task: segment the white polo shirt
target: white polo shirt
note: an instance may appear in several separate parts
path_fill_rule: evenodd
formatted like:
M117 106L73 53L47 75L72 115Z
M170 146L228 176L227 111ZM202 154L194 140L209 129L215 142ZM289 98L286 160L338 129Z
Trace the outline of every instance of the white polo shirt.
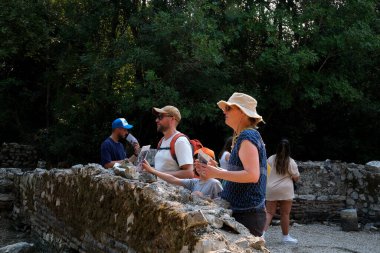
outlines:
M169 148L167 149L159 149L155 157L155 169L162 172L169 171L176 171L180 170L180 166L187 164L193 164L193 157L192 148L190 143L188 139L184 136L178 138L175 144L175 151L178 163L172 158L170 151L170 145L171 141L175 135L179 133L177 130L171 137L167 139L162 141L160 148Z

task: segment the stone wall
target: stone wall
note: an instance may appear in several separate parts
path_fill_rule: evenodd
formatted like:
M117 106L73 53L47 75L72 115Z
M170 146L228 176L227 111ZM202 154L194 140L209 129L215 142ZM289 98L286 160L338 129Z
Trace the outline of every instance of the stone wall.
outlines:
M21 169L0 168L0 212L12 210L15 198L15 196L14 179L17 173L22 173Z
M369 166L349 164L347 170L345 181L347 185L346 200L346 204L348 208L357 208L359 217L374 221L380 221L380 168Z
M297 184L296 197L294 201L292 212L292 217L297 220L305 222L316 221L335 221L339 220L339 211L345 208L357 208L360 220L365 223L370 220L375 221L380 220L380 203L379 199L380 187L380 169L375 167L370 166L337 162L327 160L323 162L298 162L299 170L301 174L301 180Z
M107 170L96 164L90 164L85 166L79 165L66 169L24 171L20 169L4 168L0 169L0 211L13 209L13 216L17 223L30 228L31 233L38 246L46 252L213 252L252 252L257 249L265 250L261 241L250 235L247 229L233 219L226 203L222 201L212 202L192 195L182 187L175 187L161 181L150 183L140 179L128 179L115 175L116 170ZM301 222L320 221L338 221L340 210L347 208L357 208L361 223L380 220L379 192L380 188L380 169L369 166L328 161L322 162L298 162L301 175L292 212L292 217Z
M1 147L0 158L0 168L36 168L37 162L37 153L36 149L32 146L26 145L22 145L15 143L3 143Z
M181 187L175 187L163 182L145 183L138 180L131 180L116 176L112 170L106 170L97 164L92 164L85 166L77 165L70 169L54 169L49 171L40 169L31 172L15 173L14 181L16 192L13 215L18 221L29 225L38 247L46 252L211 252L220 250L224 252L254 252L258 249L265 251L262 241L250 235L247 229L230 217L231 211L222 207L226 203L221 201L217 203L192 196L190 192Z

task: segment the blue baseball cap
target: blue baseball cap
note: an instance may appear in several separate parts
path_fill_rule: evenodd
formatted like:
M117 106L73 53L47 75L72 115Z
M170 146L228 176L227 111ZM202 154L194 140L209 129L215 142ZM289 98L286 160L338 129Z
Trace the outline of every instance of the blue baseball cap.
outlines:
M128 124L128 123L125 118L119 118L115 120L112 123L112 129L120 128L129 129L133 128L133 125Z

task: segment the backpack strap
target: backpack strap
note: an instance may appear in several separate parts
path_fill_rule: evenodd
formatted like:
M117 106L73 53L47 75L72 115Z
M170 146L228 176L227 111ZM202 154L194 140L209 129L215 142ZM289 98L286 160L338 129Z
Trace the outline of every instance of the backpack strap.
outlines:
M159 142L157 146L157 150L170 150L171 148L171 143L169 147L161 147L162 143L164 139L164 137L162 137Z
M175 151L175 144L178 138L179 138L183 136L187 138L188 139L189 139L185 134L181 133L177 133L173 138L171 141L170 146L170 152L172 157L176 162L178 165L178 162Z
M203 148L203 146L201 142L197 139L192 139L191 141L190 139L190 144L192 145L193 151L193 155L195 151L199 149Z
M157 151L158 150L162 149L160 148L162 143L164 139L164 137L162 137L158 143L157 147Z
M157 146L157 150L170 150L170 153L173 159L178 165L178 162L175 151L175 144L178 139L178 138L182 137L186 137L189 141L190 145L192 149L192 153L194 154L194 148L188 137L184 134L179 132L180 133L175 134L172 139L170 143L170 147L166 147L162 148L161 147L164 137L162 137Z

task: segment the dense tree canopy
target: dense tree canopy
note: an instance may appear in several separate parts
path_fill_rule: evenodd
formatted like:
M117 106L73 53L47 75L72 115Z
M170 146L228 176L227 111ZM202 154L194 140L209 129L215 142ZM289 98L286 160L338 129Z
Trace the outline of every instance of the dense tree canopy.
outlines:
M267 123L259 128L270 155L281 137L288 137L292 144L295 159L333 159L361 162L380 158L380 27L379 2L374 0L287 0L257 1L147 0L2 0L0 4L0 140L35 144L40 148L42 157L54 163L59 161L86 162L99 160L99 145L109 134L112 120L122 115L135 125L134 134L142 143L156 145L158 137L150 107L172 104L180 109L184 119L180 126L182 131L217 151L221 148L225 137L231 134L215 102L227 98L235 91L248 93L258 99L258 111Z

